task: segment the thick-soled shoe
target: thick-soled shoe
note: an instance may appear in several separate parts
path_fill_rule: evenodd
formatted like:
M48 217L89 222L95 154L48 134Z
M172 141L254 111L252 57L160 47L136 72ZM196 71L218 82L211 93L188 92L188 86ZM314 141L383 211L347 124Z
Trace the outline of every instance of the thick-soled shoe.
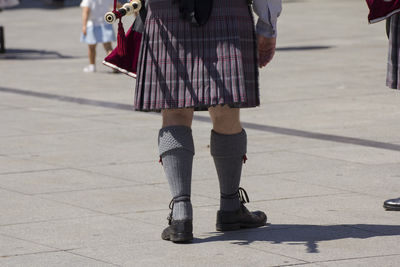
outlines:
M265 213L261 211L257 211L251 212L241 203L240 209L235 211L224 211L220 210L217 212L217 216L216 231L229 231L238 230L242 228L253 228L260 227L266 225L267 217Z
M161 236L163 240L166 240L174 242L181 243L189 242L193 240L193 231L192 220L175 220L177 221L172 220L167 228L164 229Z
M217 216L216 231L229 231L238 230L242 228L253 228L260 227L266 225L267 217L265 213L261 211L257 211L251 212L243 205L249 202L249 198L247 192L243 188L239 187L239 190L235 193L231 195L227 195L221 194L221 198L227 198L231 199L234 197L238 198L238 201L240 201L240 208L235 211L226 211L220 210L217 212Z
M385 201L383 206L386 210L399 211L400 211L400 198L396 198L398 199L390 199Z

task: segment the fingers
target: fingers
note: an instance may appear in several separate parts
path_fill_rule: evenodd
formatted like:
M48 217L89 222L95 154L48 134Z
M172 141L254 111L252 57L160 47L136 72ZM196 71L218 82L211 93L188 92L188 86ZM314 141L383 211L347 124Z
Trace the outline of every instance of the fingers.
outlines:
M272 59L275 53L276 43L276 38L269 38L259 35L257 37L258 46L259 66L261 68L266 66Z
M182 19L187 21L192 22L194 18L195 12L195 4L194 0L180 0L179 7L180 14Z
M261 68L266 66L272 59L275 53L275 51L276 50L272 49L268 51L259 51L259 67Z

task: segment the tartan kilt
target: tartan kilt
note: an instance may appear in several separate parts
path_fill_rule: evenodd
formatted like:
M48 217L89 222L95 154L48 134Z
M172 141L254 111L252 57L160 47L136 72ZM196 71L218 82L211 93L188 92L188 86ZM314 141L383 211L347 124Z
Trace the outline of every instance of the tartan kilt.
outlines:
M256 37L252 12L246 0L215 0L211 16L207 24L201 27L194 26L180 19L177 4L172 4L173 0L148 0L148 10L139 57L135 99L135 109L141 111L159 111L163 109L190 108L197 110L206 110L211 106L227 104L232 107L243 108L258 106L260 102L259 93Z
M396 14L390 17L389 34L389 51L388 56L387 73L387 77L386 84L389 88L396 89L400 89L400 83L399 78L400 74L399 72L400 68L399 64L400 57L399 59L400 53L400 14Z

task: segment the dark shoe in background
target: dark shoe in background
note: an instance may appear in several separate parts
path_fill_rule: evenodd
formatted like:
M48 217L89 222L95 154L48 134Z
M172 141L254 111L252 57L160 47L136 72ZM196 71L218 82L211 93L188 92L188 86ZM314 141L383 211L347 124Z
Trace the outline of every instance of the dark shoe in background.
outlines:
M398 199L390 199L385 201L383 207L387 210L396 211L400 211L400 198L396 198Z

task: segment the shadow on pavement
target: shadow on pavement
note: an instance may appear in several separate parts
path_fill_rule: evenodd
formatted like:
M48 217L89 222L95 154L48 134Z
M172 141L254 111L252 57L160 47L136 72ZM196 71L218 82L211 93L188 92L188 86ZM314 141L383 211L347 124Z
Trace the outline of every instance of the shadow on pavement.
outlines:
M329 225L310 225L274 224L262 228L247 230L219 233L221 232L209 233L215 235L205 238L195 238L193 243L215 242L224 241L231 241L232 244L245 245L249 245L255 242L267 242L271 244L300 245L305 246L307 253L320 253L318 243L322 241L331 241L343 239L364 239L382 236L400 236L400 225L383 225L363 224Z
M335 48L332 46L292 46L294 47L290 46L288 47L280 47L276 48L276 51L300 51L315 50L319 50Z
M33 60L54 59L65 59L78 58L72 56L64 55L58 52L54 51L43 50L21 49L6 49L6 51L4 54L0 54L0 60Z

